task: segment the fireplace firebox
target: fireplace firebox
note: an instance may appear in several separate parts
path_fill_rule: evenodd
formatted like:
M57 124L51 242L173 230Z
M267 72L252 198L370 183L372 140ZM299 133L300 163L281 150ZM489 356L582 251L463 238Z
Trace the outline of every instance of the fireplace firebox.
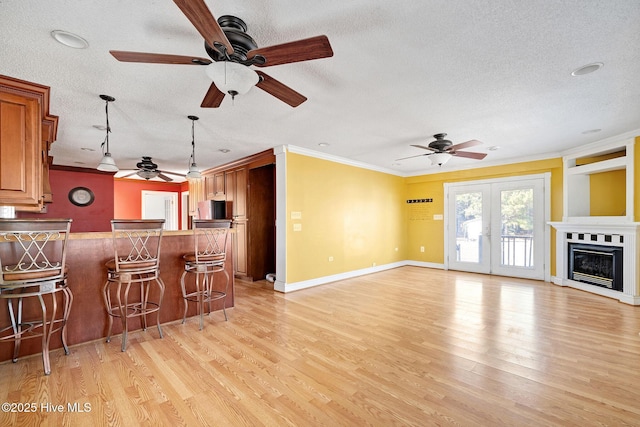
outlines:
M569 263L568 278L572 280L603 287L617 291L623 292L623 247L596 245L569 242L568 247L568 257Z

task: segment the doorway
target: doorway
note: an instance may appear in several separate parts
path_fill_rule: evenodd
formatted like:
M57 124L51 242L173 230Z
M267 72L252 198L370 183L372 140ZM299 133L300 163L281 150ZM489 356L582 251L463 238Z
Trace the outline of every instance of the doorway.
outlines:
M142 206L141 213L142 219L154 219L165 218L165 230L178 230L178 193L174 192L150 191L141 191L142 197Z
M550 179L549 174L543 174L500 179L450 184L445 184L445 192L447 199L445 210L445 226L447 238L445 240L445 268L450 269L489 274L545 280L549 274L545 267L548 263L548 253L549 231L546 223L549 218L548 184Z

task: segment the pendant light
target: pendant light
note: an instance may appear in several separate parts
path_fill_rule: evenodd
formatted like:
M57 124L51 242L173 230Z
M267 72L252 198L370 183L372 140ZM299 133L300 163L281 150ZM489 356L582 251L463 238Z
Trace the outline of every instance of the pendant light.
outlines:
M199 120L199 117L191 115L187 117L192 121L192 139L191 143L192 147L192 151L191 156L189 160L189 170L185 178L192 179L201 179L201 174L197 166L195 158L195 151L194 128L195 120Z
M109 102L115 101L115 98L107 95L100 95L100 98L106 102L105 110L106 116L106 134L105 139L101 145L103 155L102 159L97 168L97 170L111 172L117 172L119 169L115 163L114 159L111 156L109 149L109 134L111 131L109 123L108 112L108 108Z

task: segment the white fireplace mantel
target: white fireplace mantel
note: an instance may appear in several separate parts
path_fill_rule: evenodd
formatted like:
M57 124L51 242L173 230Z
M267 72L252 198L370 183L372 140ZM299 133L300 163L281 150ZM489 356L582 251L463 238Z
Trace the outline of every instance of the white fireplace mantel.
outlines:
M633 305L640 305L640 293L638 289L639 280L637 262L637 246L639 240L640 223L621 221L617 223L611 223L607 221L599 222L593 219L584 223L568 222L549 222L549 225L556 229L556 275L552 278L552 282L561 286L568 286L601 295L617 299L621 302ZM607 246L623 246L623 291L621 292L598 286L580 282L569 279L568 264L568 233L575 234L596 235L596 240L590 240L584 243ZM604 243L604 237L608 235L617 235L622 237L621 244Z

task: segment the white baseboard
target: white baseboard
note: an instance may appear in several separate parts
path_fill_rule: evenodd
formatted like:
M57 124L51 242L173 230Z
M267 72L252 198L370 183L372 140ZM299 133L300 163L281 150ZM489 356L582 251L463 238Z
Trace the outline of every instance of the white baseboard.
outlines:
M274 284L274 290L285 293L325 284L337 281L356 277L404 266L413 266L444 269L444 265L440 264L406 260L398 262L361 269L313 279L291 283L287 283L276 280Z

